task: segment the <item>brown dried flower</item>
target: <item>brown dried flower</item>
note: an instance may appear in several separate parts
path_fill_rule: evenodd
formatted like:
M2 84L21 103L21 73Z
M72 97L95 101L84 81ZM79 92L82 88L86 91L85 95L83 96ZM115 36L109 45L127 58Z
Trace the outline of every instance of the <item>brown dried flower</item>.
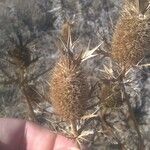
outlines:
M148 19L148 17L141 19L138 12L135 8L130 5L125 5L124 10L122 13L122 15L119 20L116 26L116 27L112 40L112 58L121 65L122 68L126 70L130 68L131 66L135 65L139 62L144 58L144 52L147 52L149 48L150 40L150 19Z
M82 62L94 56L93 54L94 52L100 45L97 47L91 50L90 51L88 46L87 50L83 53L82 51L80 54L76 55L74 51L74 43L72 43L71 36L71 28L69 25L62 36L65 39L61 40L65 42L66 43L62 43L64 47L63 48L59 59L54 68L53 73L51 80L51 100L55 110L62 118L68 121L73 121L77 119L78 119L84 115L86 107L89 94L89 89L86 77L86 75L81 66ZM68 37L66 42L66 33Z
M54 69L51 84L51 97L53 105L55 109L60 116L66 120L70 120L79 119L84 113L88 97L88 90L89 92L88 85L86 79L86 77L80 65L81 64L76 63L76 60L72 60L69 62L68 58L65 56L61 56L60 60L59 60Z

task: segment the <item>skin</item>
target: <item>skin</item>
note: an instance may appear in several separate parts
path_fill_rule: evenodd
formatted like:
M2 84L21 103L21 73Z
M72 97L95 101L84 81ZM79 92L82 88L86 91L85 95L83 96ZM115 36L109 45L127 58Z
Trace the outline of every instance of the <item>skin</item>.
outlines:
M56 134L52 132L51 132L47 129L33 123L27 121L16 119L12 119L0 118L0 150L78 150L77 147L77 145L75 141L64 137L64 136Z

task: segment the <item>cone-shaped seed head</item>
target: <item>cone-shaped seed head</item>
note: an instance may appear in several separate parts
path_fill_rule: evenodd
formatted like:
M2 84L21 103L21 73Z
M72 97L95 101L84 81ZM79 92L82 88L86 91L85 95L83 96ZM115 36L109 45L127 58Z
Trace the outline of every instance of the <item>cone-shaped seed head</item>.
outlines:
M71 122L76 120L83 116L85 112L88 100L89 93L89 89L86 76L85 73L82 68L81 64L90 58L91 58L97 55L96 54L92 54L100 47L101 44L90 50L89 47L89 43L87 48L85 51L81 51L80 53L76 55L75 52L75 46L78 40L76 40L73 44L72 39L76 38L75 37L73 33L73 37L71 37L72 30L71 29L71 25L67 24L65 31L63 26L61 37L64 39L61 39L63 47L63 50L61 45L61 48L60 46L61 53L60 57L54 68L53 73L51 80L51 99L55 110L64 120L71 121ZM66 35L68 36L66 39Z
M84 113L87 102L88 96L89 91L88 86L85 75L80 66L80 64L78 67L72 59L70 63L67 57L65 56L61 56L60 60L59 60L54 69L51 82L51 98L53 106L56 111L63 119L68 120L72 120L80 118Z
M128 10L129 8L128 9L124 11L117 24L114 33L112 40L112 58L117 62L125 69L129 69L132 65L136 65L144 56L144 51L146 54L149 50L150 40L150 20L148 19L140 19L138 13Z

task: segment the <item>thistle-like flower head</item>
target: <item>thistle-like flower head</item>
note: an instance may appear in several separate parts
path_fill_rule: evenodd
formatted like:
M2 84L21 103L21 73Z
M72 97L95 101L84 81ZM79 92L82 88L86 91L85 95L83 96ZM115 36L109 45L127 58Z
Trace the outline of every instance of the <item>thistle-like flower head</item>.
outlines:
M75 54L74 49L75 45L77 41L73 43L72 40L71 33L71 29L69 25L66 31L67 31L68 36L67 41L65 40L66 34L66 32L63 40L61 40L63 47L62 46L60 57L55 66L53 72L51 80L51 100L54 108L57 113L64 119L70 121L78 119L84 115L86 107L89 94L89 89L86 77L86 75L82 67L82 62L83 62L89 58L94 56L96 55L93 55L94 52L98 47L92 50L89 50L89 45L88 48L85 52L81 51L79 54Z

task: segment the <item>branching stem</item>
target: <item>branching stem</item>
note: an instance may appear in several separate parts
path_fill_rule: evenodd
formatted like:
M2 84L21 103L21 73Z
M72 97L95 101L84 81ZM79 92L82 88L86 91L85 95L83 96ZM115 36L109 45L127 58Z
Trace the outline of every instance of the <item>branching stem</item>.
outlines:
M124 97L126 104L127 104L129 113L134 125L134 127L138 135L138 142L139 140L138 146L138 150L140 150L144 149L143 139L142 138L138 124L138 123L136 119L133 111L131 105L129 101L129 97L125 90L125 88L126 87L122 86L123 92L124 93Z

